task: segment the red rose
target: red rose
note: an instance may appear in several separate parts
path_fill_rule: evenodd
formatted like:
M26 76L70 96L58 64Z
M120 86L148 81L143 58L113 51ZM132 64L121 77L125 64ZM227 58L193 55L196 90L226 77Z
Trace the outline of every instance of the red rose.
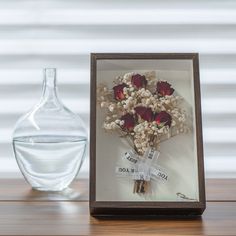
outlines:
M155 114L154 120L156 121L157 125L159 125L163 123L164 123L164 126L168 126L170 127L172 120L172 118L170 114L164 111L162 111L160 112Z
M128 86L124 83L117 85L113 87L114 94L114 98L117 100L123 100L125 97L123 90L126 86L127 87Z
M171 95L173 94L174 90L175 89L171 88L171 84L170 84L167 82L163 81L159 81L158 83L157 81L157 85L156 90L158 94L158 95L162 96Z
M147 81L145 77L146 76L141 76L140 74L136 74L132 76L131 81L132 85L138 89L145 87L146 87L147 83Z
M151 108L144 107L142 106L138 106L140 107L135 107L134 109L137 115L141 117L144 120L149 122L153 120L153 117L154 115Z
M124 120L124 125L123 123L122 128L129 131L133 130L133 129L135 125L135 120L133 115L128 113L124 115L120 118L123 122Z

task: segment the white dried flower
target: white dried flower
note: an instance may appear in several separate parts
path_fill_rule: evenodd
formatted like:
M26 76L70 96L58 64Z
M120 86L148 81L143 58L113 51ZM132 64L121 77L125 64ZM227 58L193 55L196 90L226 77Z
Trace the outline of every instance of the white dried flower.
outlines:
M123 79L124 82L127 81L131 80L131 78L134 73L135 72L130 72L132 73L128 73L124 74Z
M114 110L115 105L114 104L110 104L112 105L109 105L109 111L111 112L115 111Z
M111 122L110 126L111 124L111 129L115 129L117 126L115 122Z
M120 120L118 119L116 120L115 121L116 124L120 124Z
M102 108L106 107L106 102L102 102L101 105Z

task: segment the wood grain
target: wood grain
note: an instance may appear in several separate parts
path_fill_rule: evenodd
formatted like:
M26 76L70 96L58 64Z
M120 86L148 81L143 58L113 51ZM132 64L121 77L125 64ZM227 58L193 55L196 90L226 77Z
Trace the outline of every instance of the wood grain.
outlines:
M2 180L0 182L0 235L236 235L236 179L210 179L206 181L207 203L207 207L202 217L198 218L177 218L155 219L125 220L116 220L112 219L106 220L100 220L90 217L88 205L88 180L82 180L72 184L71 188L81 194L76 197L69 197L59 193L43 193L31 190L28 184L23 180Z
M211 202L207 204L207 209L201 218L193 219L187 219L131 220L99 220L89 216L88 206L88 202L0 202L0 209L1 214L0 221L0 235L57 235L130 235L134 234L145 235L227 235L235 235L236 231L236 202L231 202Z
M236 179L207 179L206 182L206 197L208 201L236 201Z
M31 189L29 185L22 179L0 179L0 201L88 201L88 186L89 184L87 179L82 179L73 183L70 187L71 191L55 192L48 193L36 191ZM236 201L236 179L206 179L206 195L207 201Z
M68 188L61 192L43 192L35 190L33 190L27 182L23 179L0 179L0 201L87 201L88 199L88 180L82 179L83 180L74 181L69 188Z

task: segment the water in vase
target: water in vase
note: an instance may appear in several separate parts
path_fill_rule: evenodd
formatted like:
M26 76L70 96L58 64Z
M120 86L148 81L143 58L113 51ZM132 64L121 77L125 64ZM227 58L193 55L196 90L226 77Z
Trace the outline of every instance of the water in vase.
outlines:
M23 175L33 188L44 191L60 191L68 186L76 176L83 161L86 145L86 137L72 136L55 136L42 135L40 136L25 136L13 139L13 146L16 159Z

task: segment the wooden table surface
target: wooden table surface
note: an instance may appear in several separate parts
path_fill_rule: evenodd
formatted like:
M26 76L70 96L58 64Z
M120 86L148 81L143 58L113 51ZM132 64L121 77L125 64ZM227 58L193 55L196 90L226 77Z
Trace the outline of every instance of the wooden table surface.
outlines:
M88 207L88 182L85 180L81 180L73 184L71 188L61 193L44 193L33 190L22 180L14 180L0 180L0 234L3 235L130 235L134 234L147 235L236 235L236 179L210 179L206 181L207 208L202 217L191 219L170 219L128 220L100 220L90 217Z

